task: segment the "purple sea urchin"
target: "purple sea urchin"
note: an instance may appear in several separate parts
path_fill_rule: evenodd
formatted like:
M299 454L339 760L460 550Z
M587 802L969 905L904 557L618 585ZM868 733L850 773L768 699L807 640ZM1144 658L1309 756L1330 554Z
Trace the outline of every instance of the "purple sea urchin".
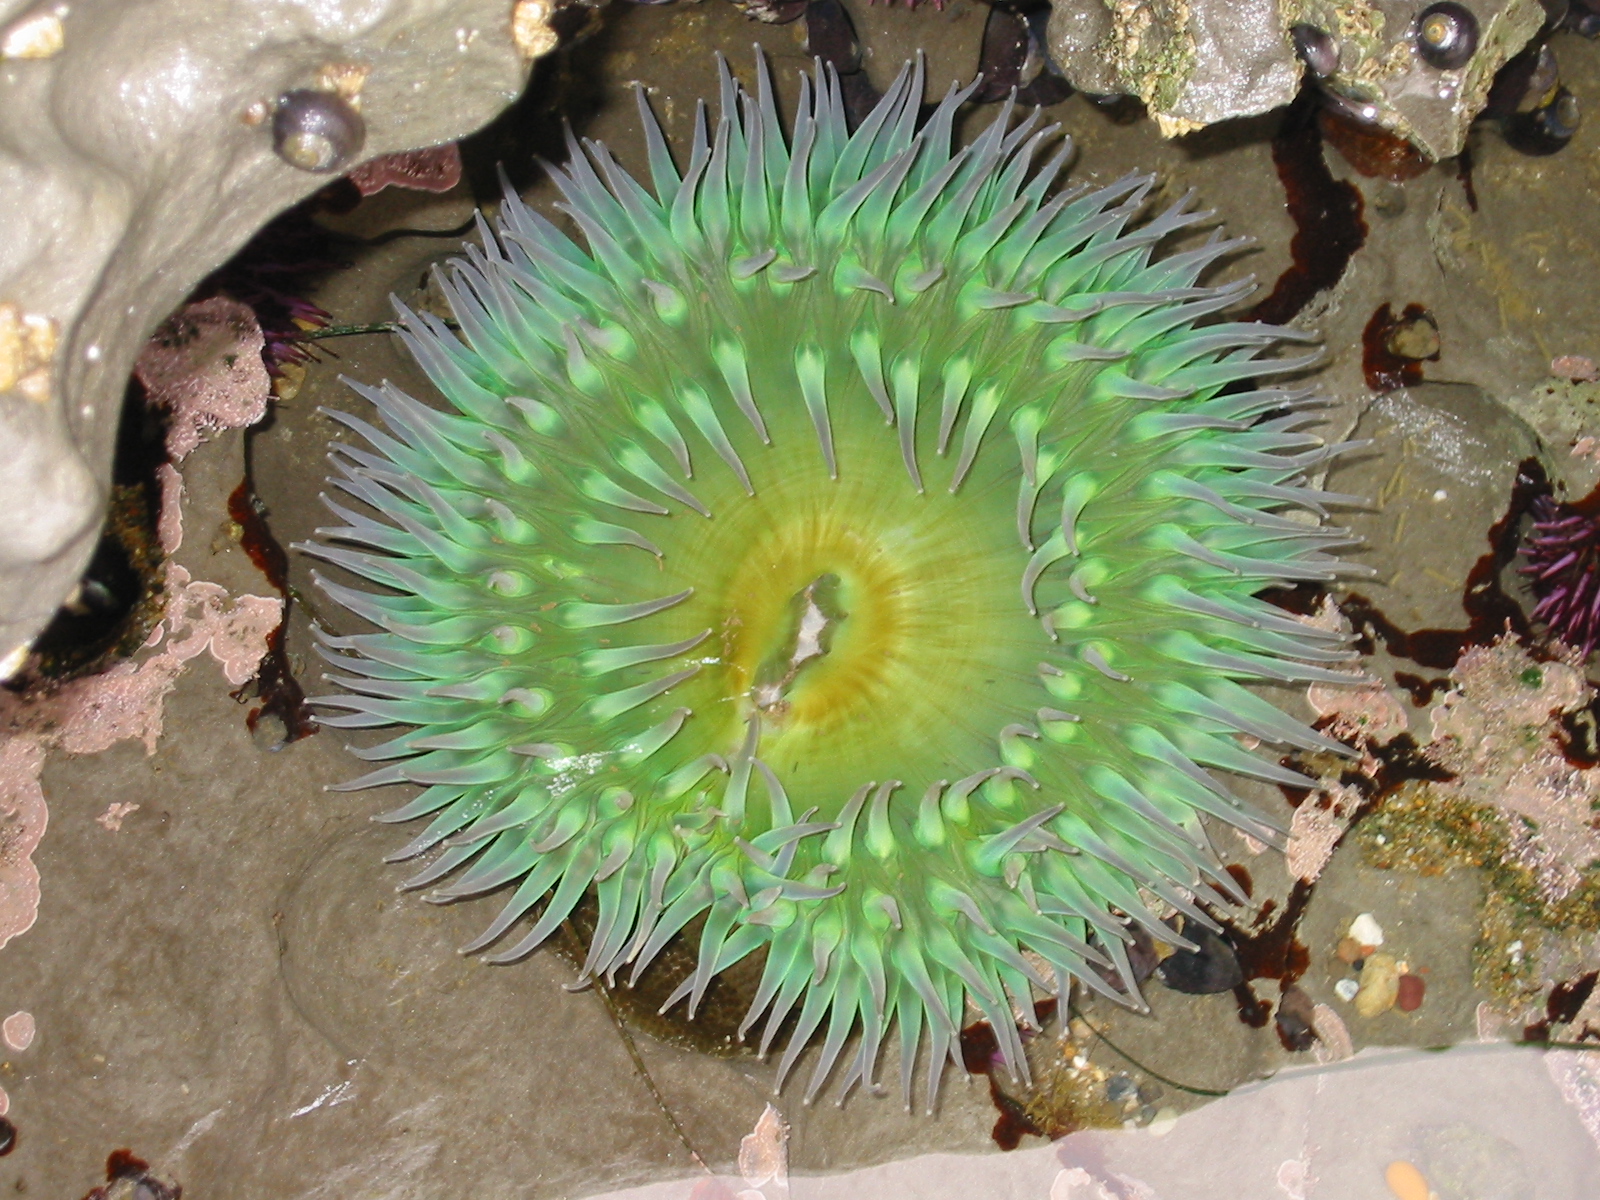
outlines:
M1155 261L1161 239L1206 218L1182 204L1133 227L1153 181L1139 176L1051 197L1067 149L1034 166L1053 130L1004 112L970 147L951 149L952 122L966 94L954 88L918 129L923 73L909 67L854 133L847 132L837 80L819 65L786 141L763 66L751 97L723 70L720 120L701 112L682 174L641 96L652 189L643 188L599 144L585 143L555 177L587 252L510 194L498 222L439 278L462 330L401 308L402 338L453 411L435 411L389 386L357 385L388 429L336 413L369 447L335 446L338 525L311 550L385 590L321 586L379 631L323 640L347 694L325 698L335 727L415 726L360 756L383 764L345 788L412 782L425 790L386 819L433 819L396 859L440 852L410 883L451 899L517 886L474 950L489 947L530 914L531 926L493 961L517 960L550 936L590 888L599 903L586 974L639 973L672 937L698 921L699 966L676 992L692 1013L715 974L757 952L766 960L745 1029L765 1018L762 1049L793 1014L782 1072L820 1035L812 1095L860 1031L841 1087L872 1080L885 1033L897 1022L907 1100L918 1046L930 1045L929 1102L970 1000L989 1017L1012 1069L1024 1070L1012 1003L1072 979L1109 993L1096 965L1132 977L1123 948L1131 919L1175 943L1145 894L1209 925L1199 904L1237 893L1207 841L1202 813L1280 842L1209 768L1307 787L1308 780L1239 749L1237 733L1301 748L1344 749L1239 686L1236 680L1340 680L1346 645L1253 597L1274 582L1333 579L1341 533L1276 511L1322 509L1303 473L1339 451L1300 431L1307 392L1231 387L1308 361L1257 361L1259 349L1299 333L1245 322L1195 326L1249 286L1198 287L1201 270L1240 245L1220 238Z
M1535 620L1544 621L1553 636L1589 655L1600 641L1600 520L1588 507L1562 503L1545 494L1534 499L1531 510L1533 525L1523 545L1527 564L1519 570L1530 577L1537 601L1533 614Z

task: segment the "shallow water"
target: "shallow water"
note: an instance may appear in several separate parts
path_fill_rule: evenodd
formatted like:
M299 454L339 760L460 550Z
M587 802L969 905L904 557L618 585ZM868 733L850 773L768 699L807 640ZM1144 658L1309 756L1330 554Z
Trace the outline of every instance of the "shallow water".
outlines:
M437 907L393 889L411 870L381 863L407 836L366 819L403 796L323 791L354 772L334 730L277 747L269 720L253 736L217 665L201 656L177 674L153 753L129 739L90 755L52 749L40 778L51 821L34 858L43 878L38 924L0 950L0 1013L31 1012L39 1034L0 1064L18 1140L0 1175L19 1195L78 1196L100 1180L106 1155L126 1146L194 1197L563 1197L694 1175L700 1162L729 1177L770 1094L771 1068L744 1053L714 1057L691 1047L693 1031L647 1032L625 997L564 989L577 972L556 950L498 969L454 953L490 918L485 903ZM1379 577L1357 589L1401 629L1465 629L1462 593L1508 503L1519 463L1537 456L1579 496L1595 482L1594 460L1573 454L1594 398L1547 382L1555 355L1600 355L1600 307L1589 301L1600 258L1600 133L1586 129L1559 155L1527 158L1483 128L1473 141L1474 212L1454 163L1401 184L1358 177L1332 152L1328 167L1360 192L1367 237L1337 285L1299 316L1325 334L1329 432L1374 439L1334 468L1327 486L1377 498L1373 509L1347 515ZM1312 884L1296 889L1282 859L1220 833L1219 850L1247 868L1262 919L1242 918L1235 939L1261 974L1248 994L1185 995L1152 982L1150 1019L1085 1000L1077 1076L1052 1027L1034 1043L1038 1088L948 1072L937 1116L906 1117L895 1094L801 1107L793 1087L775 1101L789 1123L787 1162L797 1175L903 1160L934 1152L994 1156L997 1119L1042 1156L1030 1127L1063 1132L1084 1110L1084 1090L1130 1080L1136 1103L1111 1118L1162 1122L1236 1086L1336 1049L1329 1025L1315 1050L1289 1050L1274 1021L1244 1022L1254 1003L1278 1006L1280 975L1337 1018L1353 1048L1442 1045L1515 1034L1542 1012L1548 985L1600 967L1595 933L1554 935L1529 917L1519 878L1450 859L1457 826L1394 820L1395 837L1434 841L1390 864L1381 843L1346 837ZM459 226L503 159L536 205L552 201L531 155L560 156L558 112L634 166L643 158L629 84L643 82L672 139L686 138L696 97L715 95L714 49L745 75L758 38L791 105L804 25L756 26L728 4L605 8L587 38L541 69L530 97L467 148L469 183L444 196L388 190L327 225L362 236ZM1218 280L1253 272L1269 285L1290 267L1293 228L1273 150L1281 114L1165 143L1148 122L1121 124L1078 96L1050 110L1080 145L1074 179L1109 181L1135 166L1160 172L1162 198L1194 188L1231 231L1256 234L1260 249L1229 264ZM316 499L333 425L316 406L359 407L337 376L423 385L387 336L330 339L296 393L248 441L251 470L274 536L287 546L325 519ZM185 537L175 560L235 595L272 595L229 525L227 501L244 472L245 439L237 432L214 439L183 464ZM881 89L914 47L928 52L930 94L975 71L986 7L954 0L945 9L855 8L867 75ZM1537 1097L1539 1120L1496 1131L1527 1161L1558 1145L1577 1167L1534 1174L1530 1196L1578 1197L1595 1157L1552 1075L1518 1058L1473 1060L1470 1090ZM1425 1163L1424 1124L1492 1122L1483 1112L1433 1113L1402 1098L1457 1089L1404 1062L1385 1085L1380 1133L1308 1107L1282 1142L1282 1162L1337 1139ZM412 298L451 240L400 237L359 250L311 296L343 325L387 320L389 292ZM1421 1008L1360 1017L1334 986L1356 974L1334 951L1359 913L1374 914L1391 949L1427 980ZM1490 757L1466 769L1480 806L1513 788L1529 738L1549 740L1539 714L1516 716L1487 668L1456 687ZM1423 305L1437 324L1440 357L1420 365L1425 384L1375 400L1363 373L1363 332L1380 306ZM304 556L290 555L289 663L315 693L308 618L322 615ZM1279 1163L1240 1159L1237 1195L1356 1195L1325 1157L1299 1193L1260 1174ZM1375 762L1344 815L1415 795L1398 749ZM1567 85L1600 112L1600 46L1566 34L1557 43ZM1195 1145L1276 1119L1219 1105L1178 1126ZM1109 1159L1163 1196L1210 1195L1157 1158ZM1367 667L1384 679L1445 676L1377 646ZM1432 736L1430 708L1389 687L1418 745ZM1063 1159L1009 1195L1051 1195ZM1276 698L1309 719L1304 693Z

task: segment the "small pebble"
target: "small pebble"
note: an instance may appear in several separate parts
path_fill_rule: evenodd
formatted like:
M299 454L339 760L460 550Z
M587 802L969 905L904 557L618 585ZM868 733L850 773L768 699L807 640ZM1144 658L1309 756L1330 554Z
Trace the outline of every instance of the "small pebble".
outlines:
M1315 1006L1309 995L1297 986L1289 985L1283 988L1275 1016L1277 1031L1285 1047L1295 1052L1303 1052L1312 1048L1317 1039L1314 1029Z
M1362 971L1354 1003L1358 1014L1367 1018L1375 1017L1393 1007L1398 997L1399 966L1391 954L1376 953L1367 959Z
M1352 978L1341 978L1334 985L1334 991L1339 998L1347 1002L1352 1001L1359 991L1359 982Z
M1550 374L1554 377L1577 381L1591 381L1596 379L1600 374L1594 361L1590 357L1579 355L1561 355L1552 359L1550 365Z
M1333 1063L1351 1058L1354 1053L1353 1043L1346 1026L1336 1013L1326 1005L1318 1004L1314 1007L1313 1029L1319 1042L1313 1049L1314 1055L1319 1063Z
M1339 960L1347 964L1356 964L1364 957L1366 951L1361 942L1352 937L1345 937L1339 941L1336 953Z
M35 1020L31 1014L25 1011L19 1011L7 1017L0 1025L0 1038L9 1049L18 1052L25 1051L31 1044L35 1036L36 1028Z
M1171 1132L1178 1120L1178 1114L1175 1109L1169 1106L1163 1106L1155 1113L1154 1117L1146 1127L1147 1132L1152 1136L1161 1137Z
M1387 340L1387 346L1391 353L1401 358L1419 361L1436 358L1440 354L1441 344L1438 326L1431 316L1425 314L1402 320L1390 334Z
M1384 931L1371 913L1361 913L1352 922L1348 930L1348 937L1367 947L1378 947L1384 945Z
M1389 1164L1385 1171L1385 1181L1396 1200L1430 1200L1432 1193L1427 1181L1419 1169L1409 1162L1399 1160Z
M1108 1100L1117 1103L1137 1096L1138 1087L1135 1081L1125 1074L1118 1074L1110 1078L1106 1084L1106 1093Z
M1425 991L1425 981L1416 973L1408 973L1400 976L1397 982L1397 994L1396 1005L1401 1011L1412 1012L1419 1008L1423 1002Z

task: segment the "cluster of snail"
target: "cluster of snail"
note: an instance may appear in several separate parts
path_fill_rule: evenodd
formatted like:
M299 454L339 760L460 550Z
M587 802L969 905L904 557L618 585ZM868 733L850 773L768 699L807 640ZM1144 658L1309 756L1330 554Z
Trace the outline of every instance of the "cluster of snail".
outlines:
M1578 129L1580 114L1577 98L1560 83L1554 53L1542 37L1563 26L1590 37L1600 34L1600 13L1591 10L1600 0L1579 0L1579 9L1569 17L1567 0L1547 0L1544 34L1502 69L1482 115L1500 120L1509 142L1528 153L1550 153L1567 144ZM1480 21L1468 7L1453 0L1440 0L1421 9L1411 25L1410 41L1417 59L1439 72L1459 71L1470 63L1480 44ZM1297 24L1289 30L1296 51L1332 109L1361 123L1375 123L1380 113L1377 105L1343 93L1333 81L1341 67L1341 47L1329 32L1312 24Z
M1453 0L1441 0L1421 10L1413 23L1412 42L1418 56L1430 66L1440 70L1455 70L1465 66L1477 49L1479 38L1478 21L1470 10ZM1297 52L1312 74L1319 79L1327 79L1339 71L1341 50L1332 35L1317 26L1297 23L1290 31Z

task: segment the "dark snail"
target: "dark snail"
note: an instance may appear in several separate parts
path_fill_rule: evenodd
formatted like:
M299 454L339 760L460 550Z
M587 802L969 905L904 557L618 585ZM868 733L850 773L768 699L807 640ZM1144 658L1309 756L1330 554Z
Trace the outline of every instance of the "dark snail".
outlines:
M364 143L365 129L363 118L350 103L335 93L303 89L286 92L278 101L272 123L275 152L289 165L313 173L331 173L342 171L354 162Z
M1419 15L1415 27L1415 44L1418 55L1429 65L1441 70L1451 70L1463 67L1470 60L1478 45L1478 23L1472 12L1460 4L1445 0L1425 8Z

